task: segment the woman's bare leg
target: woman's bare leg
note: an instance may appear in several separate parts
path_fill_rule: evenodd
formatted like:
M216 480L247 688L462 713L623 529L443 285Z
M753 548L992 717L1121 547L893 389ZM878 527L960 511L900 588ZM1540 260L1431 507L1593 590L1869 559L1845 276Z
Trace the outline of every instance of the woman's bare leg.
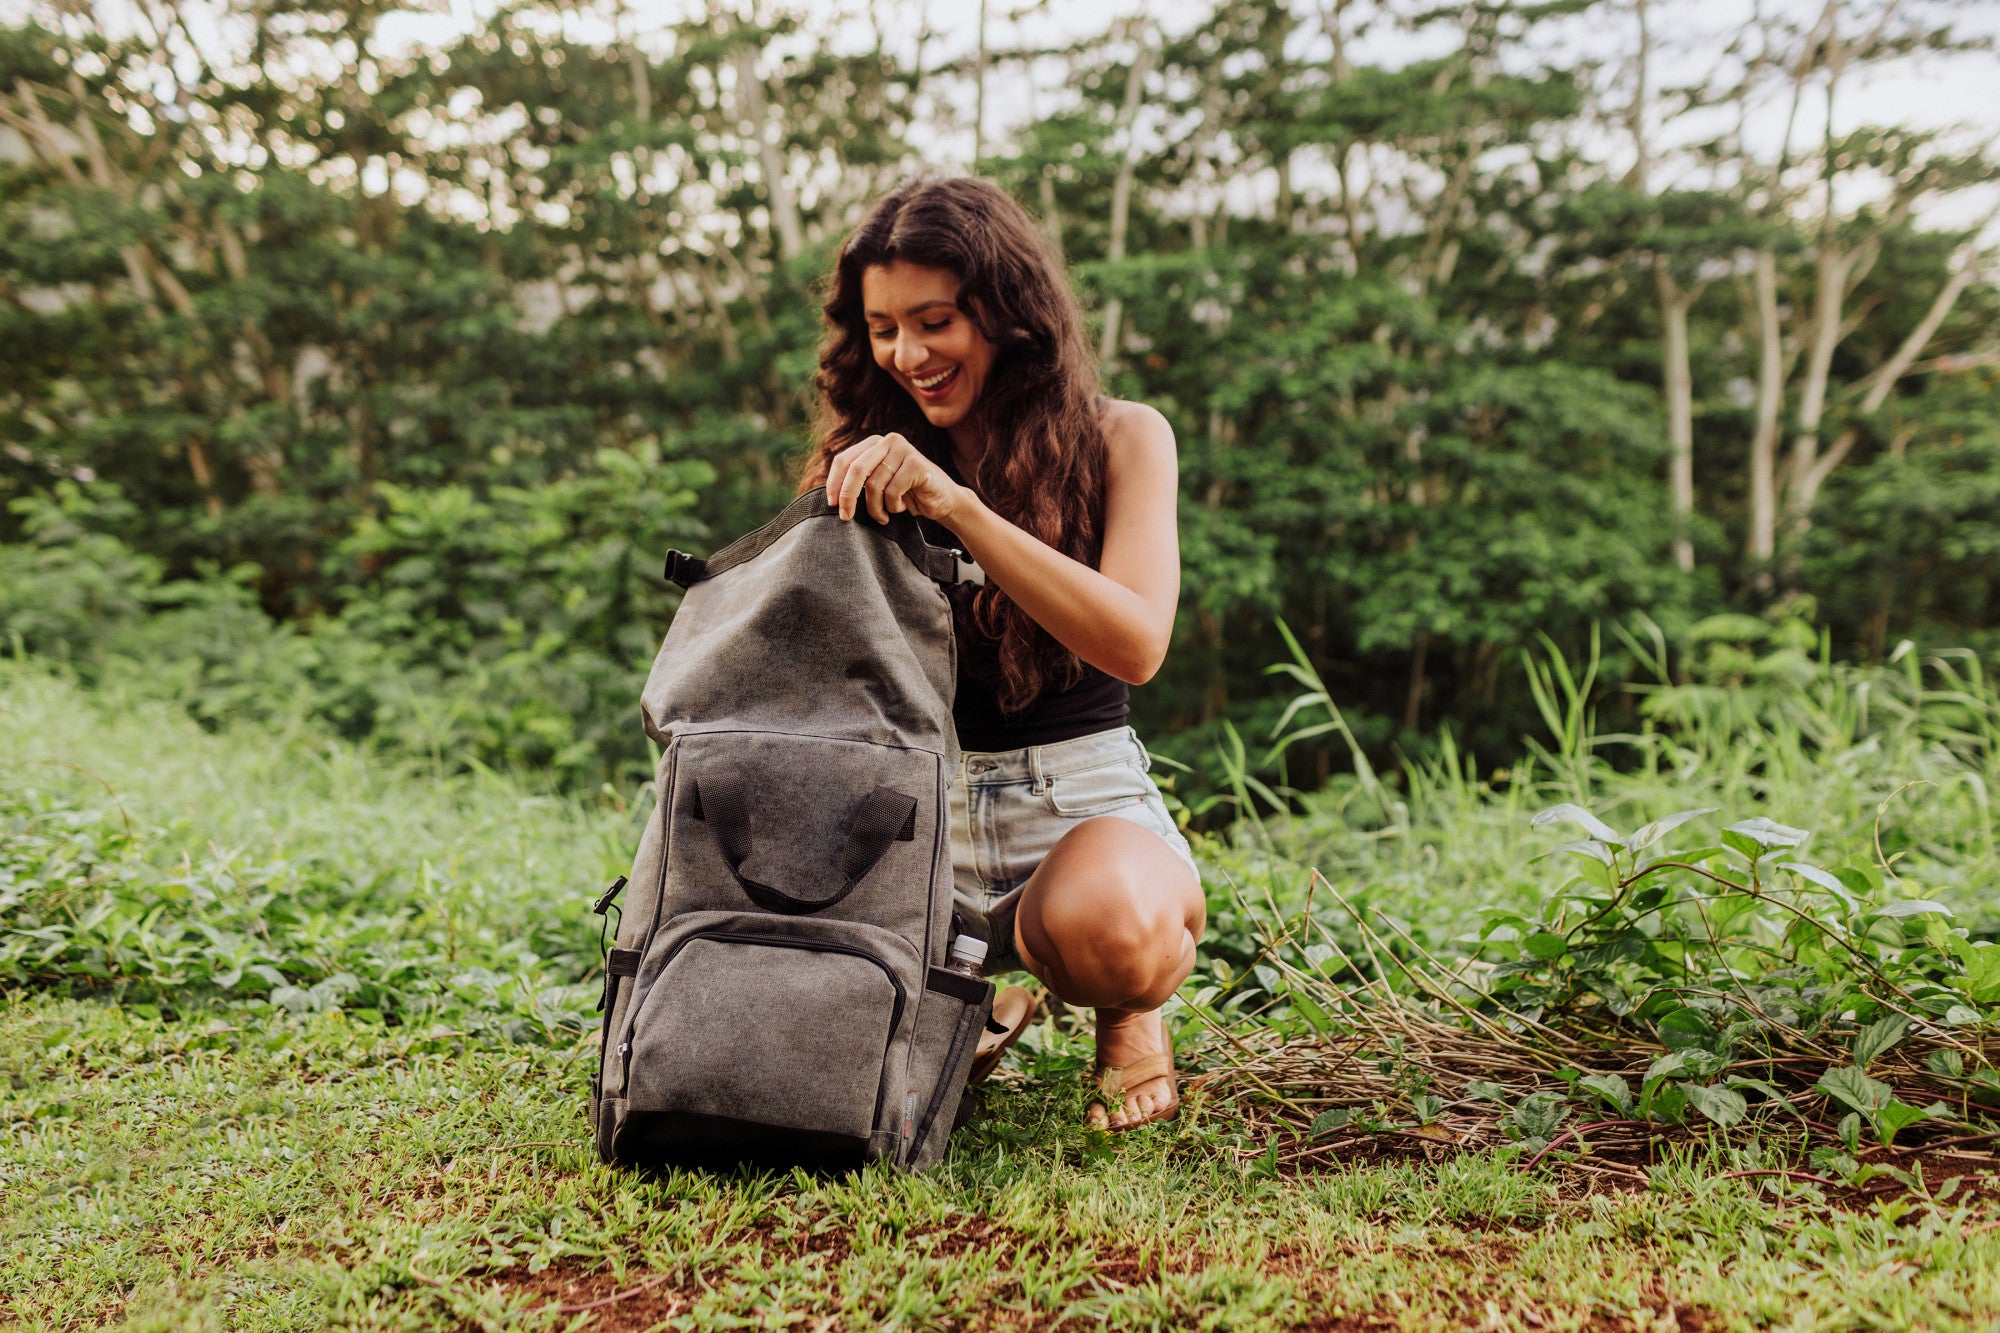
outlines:
M1054 846L1024 887L1015 924L1015 945L1027 968L1069 1005L1096 1009L1099 1064L1120 1067L1165 1049L1166 1036L1157 1011L1191 971L1205 923L1205 903L1197 876L1158 836L1129 821L1111 816L1082 821ZM1093 1103L1091 1122L1116 1128L1167 1106L1173 1093L1163 1077L1127 1089L1116 1112Z

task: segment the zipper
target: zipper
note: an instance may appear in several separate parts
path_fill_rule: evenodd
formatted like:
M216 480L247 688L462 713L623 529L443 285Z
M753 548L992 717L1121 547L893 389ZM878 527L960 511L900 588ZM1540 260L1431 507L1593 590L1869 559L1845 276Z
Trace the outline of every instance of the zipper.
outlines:
M863 959L877 967L889 982L895 995L888 1032L888 1044L893 1045L907 1001L906 988L889 965L874 954L855 946L836 943L796 940L746 932L703 931L690 934L677 941L664 957L652 983L657 985L680 952L695 940L711 940L772 948L790 948L813 952L841 953ZM635 999L626 1038L617 1048L622 1062L622 1085L630 1096L631 1039L635 1034L638 1014L652 990L649 985L645 994ZM882 1091L879 1087L874 1118L879 1125Z

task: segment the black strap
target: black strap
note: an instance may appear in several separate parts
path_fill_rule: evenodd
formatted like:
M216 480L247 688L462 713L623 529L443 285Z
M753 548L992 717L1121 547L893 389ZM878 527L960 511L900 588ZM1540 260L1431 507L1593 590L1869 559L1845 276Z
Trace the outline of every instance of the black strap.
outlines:
M894 841L914 841L916 799L886 787L877 787L861 800L851 821L838 866L844 882L833 894L818 900L804 899L745 875L742 868L751 855L751 835L745 780L739 772L721 767L694 778L695 817L708 824L730 870L752 902L765 910L790 915L821 911L843 901L886 853Z
M627 876L620 875L611 883L607 889L593 904L593 912L601 916L606 915L619 895L628 884Z
M640 950L610 949L606 959L605 983L597 1005L597 1011L609 1013L615 1006L619 978L637 975L642 955Z

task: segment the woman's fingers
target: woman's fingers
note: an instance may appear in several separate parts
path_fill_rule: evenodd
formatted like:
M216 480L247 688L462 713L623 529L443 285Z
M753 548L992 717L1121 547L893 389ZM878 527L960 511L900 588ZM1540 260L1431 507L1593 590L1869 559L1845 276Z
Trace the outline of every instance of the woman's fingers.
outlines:
M830 492L830 498L836 499L842 520L850 520L856 511L860 497L871 473L890 451L890 440L897 437L886 437L859 446L842 477L837 493Z
M854 460L858 454L880 442L884 438L880 436L870 436L842 450L834 456L829 465L829 470L824 485L829 505L837 505L841 487Z
M902 513L909 507L908 498L911 492L921 486L926 478L929 462L912 449L882 486L882 508L889 513Z
M878 522L887 523L889 514L902 512L901 496L908 491L916 478L922 476L929 463L906 439L895 433L884 438L889 449L867 480L867 494L870 513ZM898 497L898 502L892 506L889 502L892 493Z

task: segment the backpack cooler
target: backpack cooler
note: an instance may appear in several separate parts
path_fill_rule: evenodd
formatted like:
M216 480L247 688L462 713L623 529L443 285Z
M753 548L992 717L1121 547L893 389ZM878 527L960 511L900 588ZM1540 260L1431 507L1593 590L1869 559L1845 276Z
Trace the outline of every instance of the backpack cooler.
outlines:
M908 513L877 525L863 511L844 523L818 488L795 500L772 521L705 560L670 552L666 575L687 590L644 688L644 728L660 746L656 803L629 874L599 900L601 914L630 881L606 975L604 1041L590 1109L600 1157L615 1164L746 1161L839 1168L878 1160L920 1170L941 1158L993 995L991 984L943 969L953 902L947 788L959 758L952 718L956 654L946 584L981 576L958 552L929 544Z

